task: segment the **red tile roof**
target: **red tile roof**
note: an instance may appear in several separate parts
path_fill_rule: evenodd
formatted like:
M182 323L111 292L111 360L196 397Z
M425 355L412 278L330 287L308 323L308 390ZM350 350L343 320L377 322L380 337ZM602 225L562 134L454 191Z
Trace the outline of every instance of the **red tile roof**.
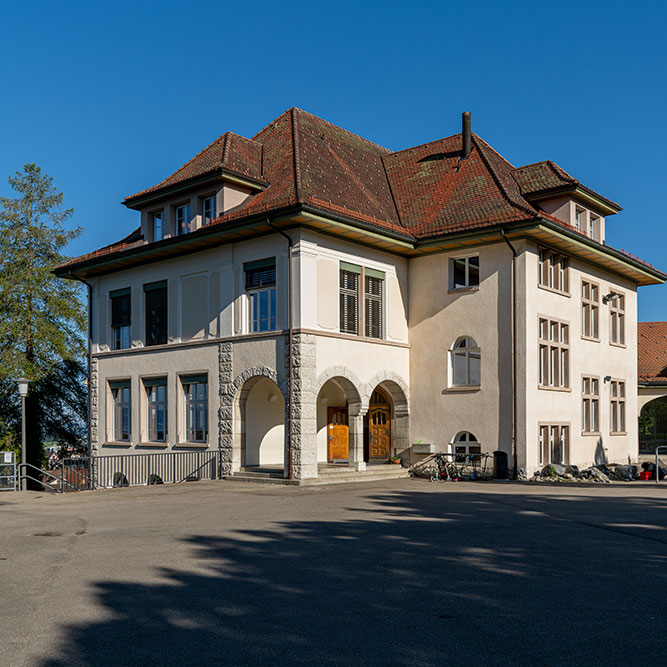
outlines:
M582 186L580 182L551 160L548 160L516 168L511 174L519 187L522 196L528 197L563 188ZM619 205L587 187L590 192L613 208L622 209Z
M641 384L662 384L667 383L667 322L638 322L638 379Z
M472 151L464 161L460 159L462 139L460 134L397 152L393 152L300 109L291 107L249 140L227 131L161 183L126 198L125 204L138 208L146 195L167 195L174 186L186 186L195 179L228 172L247 177L266 186L240 205L212 222L216 225L294 207L305 206L331 213L416 241L451 233L548 217L525 198L528 194L558 184L578 184L576 180L551 161L515 168L477 135L472 135ZM570 229L570 225L551 217L552 221ZM124 242L119 242L118 250L124 248ZM73 261L92 258L93 254Z

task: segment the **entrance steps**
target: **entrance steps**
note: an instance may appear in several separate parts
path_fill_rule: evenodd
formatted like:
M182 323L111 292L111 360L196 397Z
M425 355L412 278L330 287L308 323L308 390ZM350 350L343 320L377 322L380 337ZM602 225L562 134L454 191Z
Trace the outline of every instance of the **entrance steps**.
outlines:
M275 468L246 467L225 478L229 481L295 485L302 486L310 486L343 483L366 482L404 478L409 477L408 469L392 464L375 464L367 465L365 470L357 470L354 466L345 464L331 464L319 463L318 468L318 476L314 478L288 480L283 478L283 469Z

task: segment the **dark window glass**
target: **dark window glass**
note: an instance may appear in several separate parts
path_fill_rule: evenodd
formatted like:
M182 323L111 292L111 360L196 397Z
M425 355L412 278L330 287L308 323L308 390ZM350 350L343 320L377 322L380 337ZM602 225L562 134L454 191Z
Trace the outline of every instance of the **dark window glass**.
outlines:
M130 347L131 343L131 297L128 288L127 293L111 296L111 303L112 315L111 319L112 335L112 345L113 349L126 349Z
M167 340L168 295L166 282L161 282L144 286L145 294L146 316L146 346L166 344Z

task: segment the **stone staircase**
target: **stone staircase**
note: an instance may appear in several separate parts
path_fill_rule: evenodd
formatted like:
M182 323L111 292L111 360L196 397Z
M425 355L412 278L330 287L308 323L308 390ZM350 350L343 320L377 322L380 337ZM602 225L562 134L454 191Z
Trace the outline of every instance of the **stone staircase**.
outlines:
M366 482L404 478L409 477L408 470L400 465L384 464L367 465L366 469L361 471L357 470L351 465L343 464L333 464L319 463L318 468L318 477L300 480L290 480L284 479L282 469L265 467L248 467L234 473L225 479L229 481L310 486L343 483Z

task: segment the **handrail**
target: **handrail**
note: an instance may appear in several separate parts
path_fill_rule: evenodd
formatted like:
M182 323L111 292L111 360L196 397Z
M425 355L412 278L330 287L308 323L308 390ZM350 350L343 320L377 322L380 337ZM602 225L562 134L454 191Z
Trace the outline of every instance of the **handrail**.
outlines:
M76 490L76 487L67 481L29 463L22 463L18 465L19 471L19 482L24 479L30 479L55 492L63 493L63 485L66 485ZM29 475L21 470L25 468L31 468L41 474L51 478L59 484L59 488L57 491L44 482Z
M183 479L179 480L179 484L184 482L190 477L194 474L198 472L204 467L211 464L216 458L215 453L212 453L210 458L194 470L189 472Z
M667 451L667 445L658 445L655 450L656 457L655 470L655 479L656 483L659 483L660 474L659 461L659 450L663 449Z

